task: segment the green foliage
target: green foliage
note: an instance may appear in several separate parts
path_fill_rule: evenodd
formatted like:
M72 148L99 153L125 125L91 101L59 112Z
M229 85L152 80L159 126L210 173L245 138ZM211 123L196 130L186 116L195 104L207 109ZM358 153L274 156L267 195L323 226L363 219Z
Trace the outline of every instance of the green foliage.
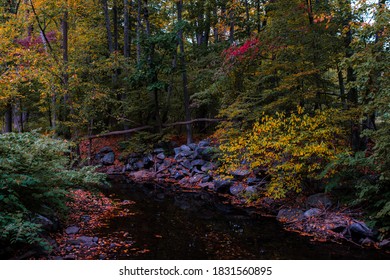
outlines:
M104 178L102 174L94 173L94 168L88 167L77 170L71 168L72 163L69 157L71 144L65 141L55 139L33 132L18 134L12 133L0 135L0 226L2 230L0 240L14 243L18 242L31 244L36 243L41 245L45 242L40 236L40 225L34 222L34 216L38 214L49 216L54 215L59 216L64 214L66 210L66 201L70 198L67 189L73 186L83 186L89 184L101 184Z
M326 164L335 159L337 155L347 153L342 129L333 120L335 115L340 113L336 110L317 111L313 116L303 112L302 108L298 107L297 113L291 113L290 117L278 112L275 117L263 115L262 119L254 124L251 130L241 133L227 131L228 138L219 146L222 153L221 160L222 164L218 172L228 174L233 170L244 167L252 170L257 169L265 170L266 176L269 181L266 194L278 198L285 197L288 191L301 192L303 182L310 180L316 180Z

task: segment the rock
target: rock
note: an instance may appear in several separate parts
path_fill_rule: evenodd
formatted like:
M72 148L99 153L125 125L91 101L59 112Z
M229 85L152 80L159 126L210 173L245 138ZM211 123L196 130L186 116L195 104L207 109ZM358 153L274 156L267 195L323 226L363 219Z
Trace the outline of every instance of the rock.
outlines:
M191 150L191 148L190 147L186 145L181 145L183 146L180 146L181 151L186 152L190 152Z
M315 217L320 215L322 211L318 208L312 208L304 212L304 214L303 214L305 218Z
M233 182L229 180L215 180L214 183L215 190L220 193L228 193L230 189L231 185L232 187Z
M76 226L71 226L65 229L66 234L68 234L69 235L78 233L80 230L80 228Z
M185 177L184 176L182 173L176 172L173 176L173 177L175 180L179 180Z
M180 151L181 153L181 148L180 147L176 147L175 149L174 147L175 158L178 154L179 156Z
M71 254L64 256L64 258L62 259L67 260L76 260L76 255L72 254Z
M81 215L81 221L84 222L89 222L91 220L91 216L87 215L83 215L82 217Z
M209 162L205 162L205 163L202 167L201 165L201 170L205 172L207 172L211 170L214 170L216 167L213 163Z
M203 182L199 184L199 188L200 187L206 190L210 190L208 189L213 190L214 188L214 184L212 182L208 182L204 183Z
M300 221L303 219L303 211L299 209L294 209L294 208L292 209L283 209L279 210L279 211L276 218L279 222L286 223L288 223Z
M195 150L197 147L198 146L194 143L192 143L187 146L191 148L191 150Z
M104 153L102 154L113 152L113 149L111 147L107 146L103 147L102 149L100 149L99 153Z
M195 166L192 170L192 175L197 174L204 174L204 172L200 170L196 167Z
M190 150L191 151L183 151L179 154L183 156L181 157L186 157L187 158L191 157L194 153L194 152Z
M206 183L211 181L212 177L211 179L211 176L205 175L207 176L203 176L202 181L202 183Z
M371 229L367 227L367 226L365 223L361 222L355 222L349 226L349 230L351 233L351 237L354 239L356 239L368 237L372 237L373 235L373 233Z
M199 141L198 146L199 147L206 147L210 145L210 144L209 140L201 140L203 141Z
M232 195L236 196L242 193L245 189L242 184L237 184L239 185L235 185L231 186L229 190Z
M241 180L247 176L251 173L249 170L243 169L237 169L235 170L230 172L231 175L234 176L235 179Z
M132 164L126 164L125 167L125 171L133 171L133 167Z
M383 240L379 243L379 247L382 248L390 248L390 239L385 239Z
M101 163L104 165L111 165L113 164L115 160L115 156L114 152L110 152L106 154L105 154L101 160Z
M374 241L367 237L363 239L360 241L360 242L362 246L369 247L374 245L375 243Z
M189 183L192 184L197 183L203 179L203 176L200 174L196 174L189 179Z
M164 149L162 148L158 148L154 149L153 153L154 151L154 154L157 154L164 153Z
M197 151L202 158L203 159L209 161L211 160L214 154L214 150L210 147L206 147L202 148L198 148Z
M206 162L204 160L200 159L195 159L197 160L193 160L191 163L192 166L203 166Z
M98 237L93 237L92 241L95 243L98 243L99 239Z
M86 236L82 236L77 239L80 243L82 243L86 245L90 245L95 242L93 242L93 237Z
M182 178L178 183L181 185L186 185L188 183L189 179L185 177L186 178Z
M315 194L308 197L306 201L306 205L311 208L328 208L332 206L332 202L328 195L324 193L317 193L319 194Z
M53 221L46 217L39 214L36 214L38 215L34 218L34 222L37 224L41 225L41 228L46 231L51 231L55 230L55 226Z
M192 169L193 166L192 166L190 161L189 160L185 160L180 163L180 164L187 169L190 169L188 170Z
M143 168L149 168L153 165L154 161L153 163L153 159L152 155L147 155L149 156L146 156L142 158L142 162L144 166Z
M246 193L250 195L253 195L257 193L258 192L256 187L254 186L248 186L245 190Z
M135 163L134 166L136 170L139 170L144 168L144 164L143 161L139 161Z
M156 157L158 158L156 159L163 160L165 159L165 157L164 153L159 153L159 155L158 153Z

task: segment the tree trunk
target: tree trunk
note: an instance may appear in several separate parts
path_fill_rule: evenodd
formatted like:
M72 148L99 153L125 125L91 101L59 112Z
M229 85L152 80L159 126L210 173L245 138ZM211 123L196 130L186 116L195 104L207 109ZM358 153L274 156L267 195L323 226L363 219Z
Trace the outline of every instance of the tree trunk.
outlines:
M140 37L142 25L141 24L141 18L142 6L142 2L143 1L139 0L137 2L137 22L136 33L137 43L136 47L137 59L137 64L139 67L140 63L141 57L141 52Z
M114 35L114 51L118 51L119 50L119 46L118 39L119 41L118 23L118 11L117 0L114 0L113 3L113 17Z
M129 0L124 0L124 56L125 58L129 58L130 56L130 30L129 11Z
M230 44L233 44L235 39L234 36L235 36L234 33L235 28L234 13L233 8L231 8L231 10L229 12L229 19L230 25L229 36L229 40Z
M178 36L179 36L180 59L182 76L183 86L184 102L185 116L185 120L190 122L191 118L189 104L188 82L187 77L185 57L184 48L184 44L183 31L180 27ZM190 123L188 123L187 125L186 123L187 140L187 144L189 144L193 142L192 133L192 127ZM177 6L177 11L179 24L182 20L182 12L183 2L184 1L180 0L176 2Z
M5 118L5 124L4 131L5 133L9 133L12 132L13 125L12 114L12 106L10 102L9 101L6 107Z
M252 36L251 35L250 19L249 6L248 0L245 0L245 6L246 22L246 32L248 37Z
M112 37L110 20L109 13L108 4L107 0L102 0L103 9L105 21L105 25L107 34L107 39L109 52L110 54L114 52L114 45Z
M148 56L147 58L149 69L152 73L151 82L151 84L157 84L158 80L156 67L154 64L154 57L155 47L154 43L149 43L148 48ZM160 113L159 102L158 90L154 85L153 90L154 112L154 117L157 124L158 131L161 133L162 131L162 125ZM144 0L145 7L144 8L144 17L146 28L146 35L148 39L151 37L151 31L149 17L148 0Z

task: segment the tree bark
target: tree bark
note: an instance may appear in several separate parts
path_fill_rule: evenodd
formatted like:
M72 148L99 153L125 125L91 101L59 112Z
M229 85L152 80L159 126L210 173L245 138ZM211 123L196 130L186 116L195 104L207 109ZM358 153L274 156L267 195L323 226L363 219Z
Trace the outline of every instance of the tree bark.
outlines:
M114 0L113 3L113 18L114 36L114 51L118 51L119 49L119 44L118 39L119 41L118 21L118 9L117 0Z
M183 90L184 98L185 120L188 122L192 119L191 118L189 104L188 81L187 77L185 57L183 31L181 27L178 32L179 40L180 56L181 70L182 74ZM187 140L187 144L189 144L193 142L192 133L192 128L191 123L188 123L186 125ZM183 2L184 1L180 0L176 2L177 6L177 12L179 24L182 20L182 12Z
M136 47L137 59L137 63L138 67L140 65L141 55L141 51L140 38L142 26L141 23L142 2L141 0L140 0L138 0L137 3L137 22L136 33L137 43Z
M105 21L105 25L106 29L108 46L109 52L110 54L114 52L114 45L112 37L111 26L109 14L108 4L107 0L101 0L102 2L104 15Z
M5 124L4 131L5 133L9 133L12 132L13 126L12 109L12 105L9 101L6 107L5 118Z
M125 58L129 58L130 56L130 30L129 11L129 0L124 0L124 50L124 56Z

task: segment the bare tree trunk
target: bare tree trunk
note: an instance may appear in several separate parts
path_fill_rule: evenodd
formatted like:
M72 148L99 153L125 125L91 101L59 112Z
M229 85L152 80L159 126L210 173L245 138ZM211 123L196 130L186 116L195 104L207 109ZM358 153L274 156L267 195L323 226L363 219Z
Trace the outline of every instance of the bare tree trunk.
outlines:
M142 26L141 23L142 4L142 0L138 0L137 5L137 22L136 33L137 43L136 47L137 59L137 63L138 67L140 65L141 55L141 51L140 38Z
M124 56L125 58L129 58L130 56L130 31L129 12L129 0L124 0Z
M231 10L229 12L230 29L229 32L229 40L230 44L233 44L234 40L235 40L234 37L235 24L234 17L234 12L232 7Z
M249 5L248 0L245 0L245 6L246 22L246 32L248 37L252 36L251 35L250 19L250 15L249 10L250 9Z
M183 31L181 27L179 30L179 39L180 57L181 69L182 73L183 89L184 98L185 120L190 122L191 118L189 104L188 82L187 77L186 66L184 48L184 44ZM187 140L187 144L189 144L193 142L192 133L192 128L190 123L188 123L187 125L186 123ZM177 3L177 7L178 21L181 22L182 20L182 12L183 2L184 1L180 0L175 3Z
M107 37L108 47L110 54L114 52L114 45L112 37L111 28L111 26L109 14L108 4L107 0L102 0L103 10L104 14Z
M12 113L12 106L10 102L9 101L6 107L5 118L5 123L4 132L7 133L12 132L13 124Z
M119 39L118 22L118 11L117 0L114 0L113 9L113 17L114 35L114 51L118 51L119 49L119 45L118 41Z

